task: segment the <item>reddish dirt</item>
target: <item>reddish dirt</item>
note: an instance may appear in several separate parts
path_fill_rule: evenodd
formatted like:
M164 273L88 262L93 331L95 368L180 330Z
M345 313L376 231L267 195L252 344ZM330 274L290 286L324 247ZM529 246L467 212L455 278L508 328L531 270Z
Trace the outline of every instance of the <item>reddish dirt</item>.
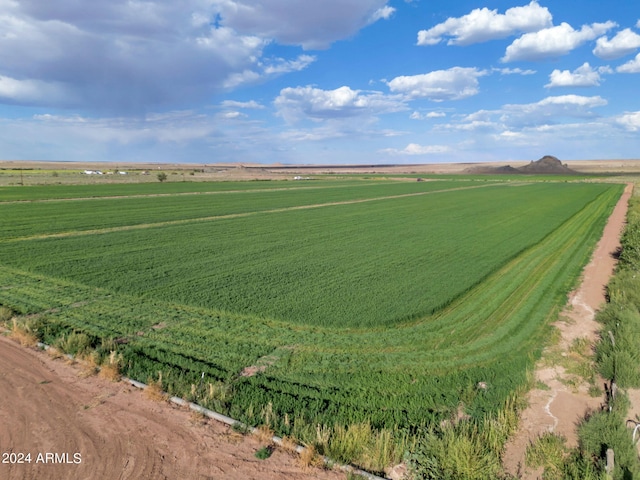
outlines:
M266 460L256 459L255 452L266 444L253 437L236 434L227 426L208 420L165 402L147 400L139 390L123 382L114 383L99 377L82 378L78 367L50 357L45 353L25 348L0 335L0 454L7 452L31 454L31 463L22 465L0 463L0 478L12 480L39 479L57 480L68 479L178 479L183 478L206 479L345 479L344 473L319 469L304 469L295 455L278 449ZM69 463L35 463L41 453L45 460L47 453L67 454L57 458Z
M504 465L507 472L526 480L539 479L542 472L525 468L524 458L527 446L540 435L547 431L554 432L565 437L569 446L577 446L576 426L588 412L599 408L603 402L603 398L594 398L587 394L587 384L569 386L566 381L569 377L562 366L545 366L543 353L543 360L538 366L535 373L537 380L546 385L548 389L535 388L528 393L528 407L522 412L519 431L507 444L504 456ZM595 312L605 301L606 286L614 270L616 263L615 255L620 247L620 236L624 227L628 203L634 186L629 183L608 221L601 238L588 265L584 269L580 286L570 295L569 300L556 325L561 335L559 345L553 347L564 356L568 355L569 347L575 339L585 338L592 342L598 338L599 325L595 320Z

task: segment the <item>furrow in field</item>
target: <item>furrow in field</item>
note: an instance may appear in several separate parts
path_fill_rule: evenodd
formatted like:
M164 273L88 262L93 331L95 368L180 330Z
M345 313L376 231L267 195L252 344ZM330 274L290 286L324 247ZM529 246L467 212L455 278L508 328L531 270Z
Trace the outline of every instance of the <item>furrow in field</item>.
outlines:
M173 220L169 221L145 223L132 225L82 230L75 230L46 234L31 235L6 239L0 242L16 242L40 239L61 238L106 234L116 232L147 229L175 225L183 225L229 219L250 217L255 215L281 213L289 211L315 209L341 205L357 204L389 200L465 190L502 186L494 184L486 184L451 188L440 190L391 195L368 198L292 206L279 208L221 215L208 216L196 218ZM517 185L526 185L526 183L520 183Z
M584 260L617 191L610 189L584 195L571 185L500 195L499 209L495 209L495 191L490 192L493 203L483 203L479 193L468 194L440 218L430 212L452 200L436 196L440 203L405 200L363 214L353 207L336 209L330 217L317 214L310 217L290 212L319 205L269 210L284 214L264 224L279 224L278 235L288 236L289 250L284 250L274 237L260 237L270 230L253 219L250 232L266 243L273 242L274 249L246 250L244 244L231 248L242 237L232 237L221 256L241 254L250 259L246 265L231 264L238 269L262 269L266 254L287 255L285 266L301 259L300 266L309 269L312 258L321 263L338 247L346 249L349 241L367 246L336 257L338 265L349 264L346 273L367 271L370 256L376 269L383 269L388 288L407 275L415 283L428 283L430 277L419 277L420 271L444 257L448 250L435 257L420 240L436 228L436 223L473 222L473 229L439 230L430 243L456 242L450 262L484 238L496 239L503 251L507 242L519 245L495 262L496 246L484 253L495 255L480 280L434 314L392 324L353 328L296 323L274 314L250 314L182 303L159 283L155 296L144 291L137 296L116 282L113 290L91 277L76 283L53 278L65 275L53 256L27 265L5 251L4 258L13 268L0 267L5 290L0 290L0 301L46 310L49 324L85 331L95 336L121 337L132 361L130 375L142 378L161 369L170 384L197 382L204 371L212 379L234 383L234 408L241 412L271 403L278 414L303 412L313 424L366 421L379 425L413 425L445 415L461 401L487 409L495 408L513 386L522 383L530 358L539 349L545 326ZM247 230L245 222L229 222L218 229L189 229L189 240L197 245L216 234L216 243L179 259L178 266L192 259L200 265L205 259L197 253L220 249L221 237L235 228ZM172 243L153 236L116 235L105 240L105 248L154 240L154 248L175 257ZM82 241L54 241L21 245L64 255L73 262ZM209 278L217 269L208 267L188 282L191 290L216 290ZM254 377L237 377L246 366L257 365L276 350L284 354ZM408 263L399 264L385 256L390 246L405 256L418 252ZM81 263L116 277L125 270L101 270L102 249L94 261ZM499 211L498 227L488 228L492 215L478 220L473 212ZM339 231L339 240L311 234L328 226ZM397 195L328 204L339 205L407 197ZM304 242L296 243L286 225L305 231ZM404 305L413 299L389 293L386 301ZM469 269L481 259L468 255L458 268ZM380 232L384 221L388 223L389 235L367 235ZM375 251L371 248L378 239L390 242ZM525 221L513 222L515 212L524 212ZM467 235L477 235L472 245L461 242ZM525 207L534 202L540 215ZM488 384L486 390L477 390L478 381ZM279 273L272 278L283 282L288 279ZM510 208L522 195L529 199ZM315 301L327 297L322 288ZM180 229L174 229L166 237L174 238ZM171 274L185 281L179 269ZM105 268L118 259L107 257ZM146 289L156 278L148 275ZM268 282L255 281L256 289ZM518 236L524 229L527 242ZM307 278L315 280L322 270ZM392 277L394 267L401 276ZM280 300L276 294L268 302Z
M74 197L59 197L35 199L27 199L0 201L1 205L23 204L26 203L31 204L57 202L80 202L102 200L119 200L149 198L175 197L194 196L221 195L247 193L262 193L281 192L298 191L303 190L307 191L327 189L367 187L372 185L372 183L366 182L360 182L356 184L309 186L273 188L239 189L212 191L199 191L183 192L113 195ZM388 185L397 184L397 182L376 182L375 185Z

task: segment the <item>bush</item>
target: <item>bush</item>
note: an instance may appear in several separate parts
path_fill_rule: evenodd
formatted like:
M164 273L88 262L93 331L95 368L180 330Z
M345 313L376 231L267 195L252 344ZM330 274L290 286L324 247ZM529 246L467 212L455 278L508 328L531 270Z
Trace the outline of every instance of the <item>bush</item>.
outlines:
M416 478L434 480L496 480L503 474L499 456L487 446L477 428L471 427L466 427L464 432L460 432L458 427L446 427L441 435L433 431L429 432L416 451L407 457L409 470Z
M0 323L4 323L7 322L13 317L14 313L9 307L4 306L0 306Z
M270 457L273 451L273 448L269 446L265 446L256 451L255 456L257 458L262 460L266 459Z
M74 332L68 335L64 335L57 339L54 345L55 348L67 354L74 355L82 354L91 348L91 340L87 334L79 332Z
M625 426L623 413L614 411L610 412L602 411L594 414L585 421L579 428L580 450L583 457L595 459L594 463L603 465L607 449L613 449L615 456L615 468L613 476L613 480L623 480L629 478L640 478L640 465L638 461L636 448L632 441L631 433Z

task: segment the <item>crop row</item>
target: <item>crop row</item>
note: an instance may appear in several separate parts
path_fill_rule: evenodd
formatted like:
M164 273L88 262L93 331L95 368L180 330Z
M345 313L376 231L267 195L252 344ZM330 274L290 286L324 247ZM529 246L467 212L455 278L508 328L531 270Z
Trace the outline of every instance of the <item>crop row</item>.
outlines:
M5 186L0 189L0 202L19 201L34 201L58 199L97 198L104 197L165 195L174 195L198 193L212 193L236 191L255 191L275 189L295 189L318 188L337 184L354 186L364 183L360 180L336 182L332 180L314 180L310 181L293 182L289 181L205 182L134 183L123 183L80 185L49 185Z
M0 263L141 297L312 325L349 328L388 325L411 321L439 310L527 248L536 244L575 214L584 204L612 187L601 185L570 184L548 185L537 184L514 187L499 186L437 193L432 195L388 199L364 204L335 205L309 210L293 210L212 221L92 235L42 239L6 243L0 252Z
M257 191L253 190L213 191L206 194L195 192L159 196L105 197L79 200L63 200L40 202L0 203L0 218L4 219L0 226L0 238L4 240L32 236L57 234L169 222L182 222L227 215L245 214L276 209L305 206L333 202L355 201L395 195L416 194L448 189L460 184L455 182L391 183L378 182L374 183L361 182L357 184L336 182L326 182L321 186L302 188L274 188ZM0 190L0 199L5 191Z
M233 391L227 413L255 422L247 412L258 412L270 402L277 415L302 416L306 421L326 424L368 421L375 426L414 426L444 418L462 402L470 414L479 417L502 403L510 391L524 382L525 373L541 347L549 318L563 301L602 230L605 221L621 191L619 186L558 184L478 189L303 211L282 212L191 226L181 236L177 227L52 240L16 242L3 245L0 272L0 302L26 314L41 311L47 336L78 330L89 333L96 343L102 338L118 339L128 374L143 381L162 370L166 388L181 395L205 373L207 380L226 382ZM293 264L311 274L305 278L306 295L298 296L297 282L286 283L254 311L218 301L200 305L186 294L212 288L208 282L220 272L241 271L281 268ZM317 302L327 312L337 312L342 323L319 326L320 320L286 316L296 299ZM218 254L236 261L218 270L207 259ZM240 376L244 368L264 364L267 370L253 377ZM169 265L172 269L163 287L152 274ZM290 295L275 314L263 313L283 295ZM420 297L435 289L437 302L422 305ZM374 327L356 329L375 317L378 309L383 311ZM328 292L323 274L339 284L339 288ZM258 290L264 278L242 277ZM220 283L220 298L235 291ZM281 256L285 259L275 265L266 260ZM255 239L243 241L242 231ZM397 321L388 324L389 311ZM458 291L450 288L465 281ZM376 282L375 271L384 272ZM285 421L278 427L286 434Z

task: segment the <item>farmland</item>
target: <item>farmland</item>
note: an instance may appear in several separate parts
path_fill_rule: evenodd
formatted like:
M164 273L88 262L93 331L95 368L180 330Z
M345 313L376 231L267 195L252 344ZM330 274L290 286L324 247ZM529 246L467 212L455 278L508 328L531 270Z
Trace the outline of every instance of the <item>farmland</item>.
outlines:
M496 410L524 379L545 341L549 323L574 284L623 188L619 185L593 183L472 181L403 182L349 179L300 183L282 182L210 183L37 187L7 187L0 190L0 303L23 315L35 315L40 336L46 341L78 331L87 334L93 346L115 345L125 358L125 374L143 381L162 375L163 386L171 392L201 400L191 387L202 380L225 387L225 394L210 400L215 408L254 425L263 422L267 405L272 426L281 434L300 433L299 425L369 423L376 428L414 428L446 418L461 404L474 419ZM257 375L241 375L251 366Z

